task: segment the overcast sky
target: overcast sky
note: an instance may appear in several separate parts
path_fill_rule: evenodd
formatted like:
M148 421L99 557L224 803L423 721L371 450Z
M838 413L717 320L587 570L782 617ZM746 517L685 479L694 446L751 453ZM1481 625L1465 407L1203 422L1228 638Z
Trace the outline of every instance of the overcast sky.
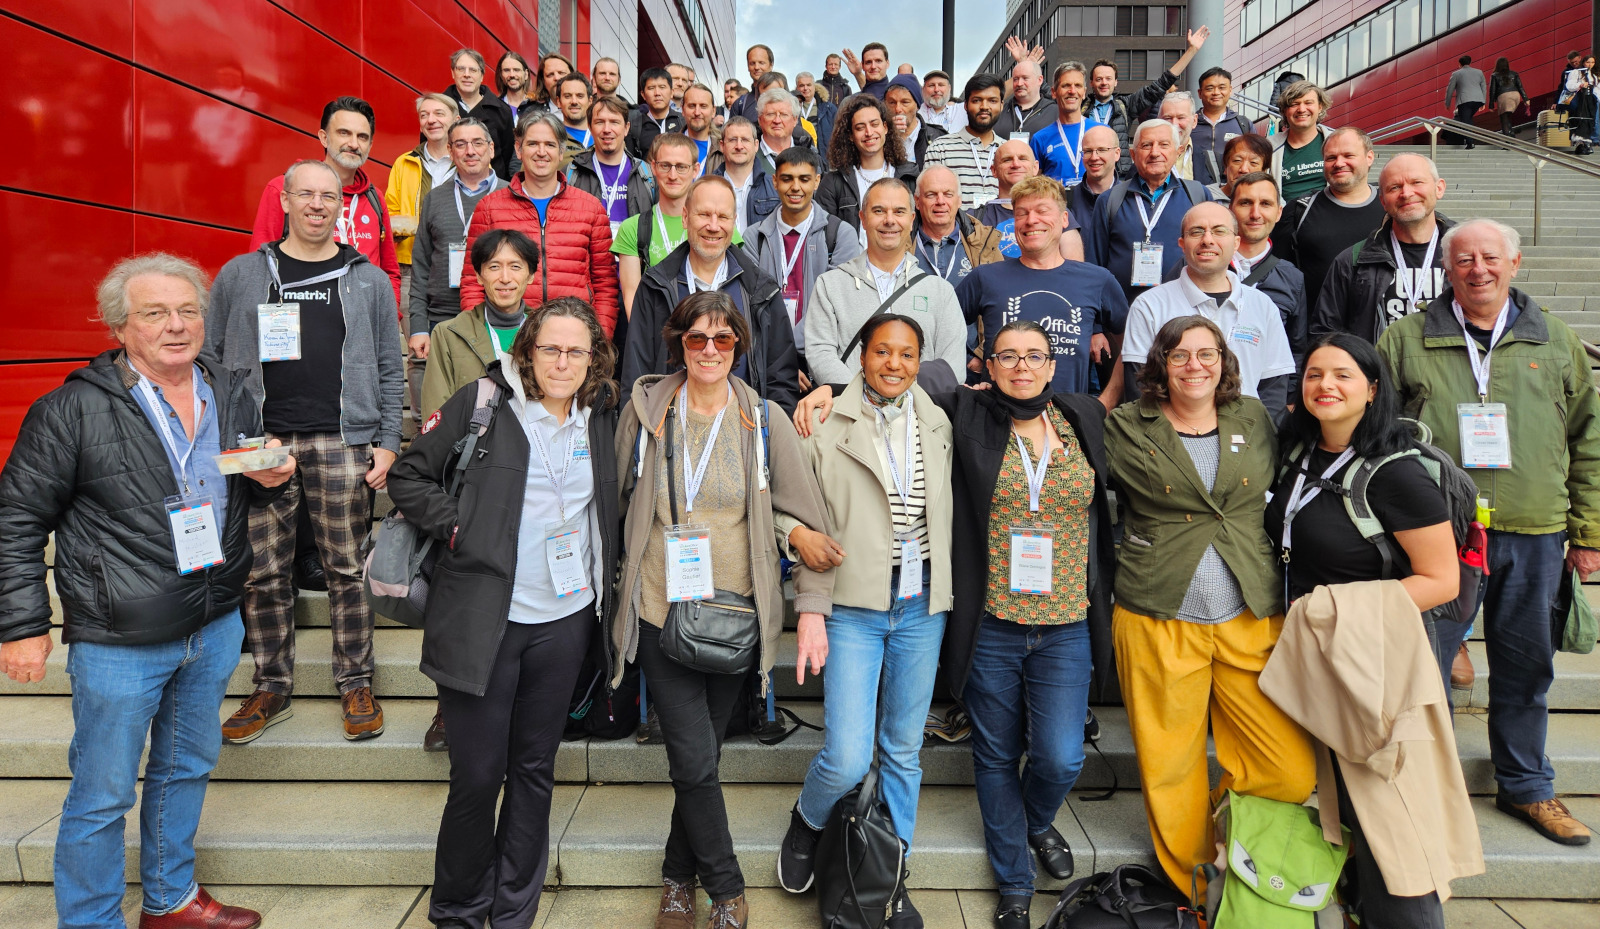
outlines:
M939 67L942 47L942 0L737 0L737 42L733 76L747 82L743 54L748 45L760 43L773 47L776 68L792 79L802 69L821 75L826 55L848 47L857 52L870 41L881 41L890 51L891 70L904 61L914 65L919 75ZM1005 0L957 0L955 58L956 93L964 77L970 75L993 43L1005 21Z

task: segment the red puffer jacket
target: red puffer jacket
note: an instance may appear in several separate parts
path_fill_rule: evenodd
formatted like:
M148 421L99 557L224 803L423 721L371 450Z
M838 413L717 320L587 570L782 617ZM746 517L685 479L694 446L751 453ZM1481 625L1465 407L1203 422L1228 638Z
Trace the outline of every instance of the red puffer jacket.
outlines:
M541 260L525 295L528 305L535 307L554 297L576 296L590 303L608 337L613 333L617 319L619 286L615 260L609 251L612 242L608 215L598 199L561 181L547 208L546 221L541 228L537 209L524 190L521 174L512 179L510 186L490 193L476 204L467 239L468 256L478 235L493 228L512 228L527 234L540 248ZM463 312L485 301L485 291L469 259L462 269L460 295Z

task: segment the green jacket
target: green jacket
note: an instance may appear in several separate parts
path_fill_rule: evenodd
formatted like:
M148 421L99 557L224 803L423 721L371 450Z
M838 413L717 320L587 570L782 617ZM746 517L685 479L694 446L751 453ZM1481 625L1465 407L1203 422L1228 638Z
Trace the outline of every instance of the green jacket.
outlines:
M1262 524L1267 494L1272 485L1276 458L1276 432L1266 408L1255 398L1243 397L1217 410L1222 454L1213 491L1208 493L1186 449L1155 401L1148 397L1113 410L1106 424L1107 456L1125 522L1114 589L1117 604L1132 612L1158 619L1175 619L1205 549L1213 544L1238 581L1247 606L1258 618L1275 615L1283 611L1283 586L1276 552ZM1230 440L1242 436L1242 444Z
M1491 528L1530 535L1567 531L1572 545L1600 549L1600 399L1591 383L1588 360L1580 341L1565 324L1541 309L1530 297L1513 288L1509 294L1521 313L1493 350L1487 402L1507 404L1512 466L1508 469L1468 469L1492 511ZM1388 327L1377 346L1394 376L1405 413L1431 428L1434 444L1460 461L1457 403L1478 403L1477 387L1465 346L1465 336L1452 311L1453 293L1448 288L1422 312L1408 316Z
M480 305L434 327L430 334L430 350L425 369L421 394L422 415L429 418L459 389L483 376L496 357L485 319L485 304Z

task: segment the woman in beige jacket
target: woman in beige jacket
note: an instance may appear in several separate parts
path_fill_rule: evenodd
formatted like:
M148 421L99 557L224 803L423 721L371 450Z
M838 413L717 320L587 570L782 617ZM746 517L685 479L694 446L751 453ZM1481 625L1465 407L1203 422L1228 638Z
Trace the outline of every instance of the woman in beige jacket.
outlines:
M950 420L916 383L925 335L916 320L896 314L879 314L862 327L859 373L849 382L824 422L813 424L805 444L806 458L823 492L844 560L833 573L833 616L825 623L815 613L799 617L797 674L803 678L808 658L816 670L828 661L825 689L825 742L809 769L778 859L779 884L792 893L804 892L812 883L817 839L834 805L867 775L877 745L881 794L906 850L912 843L921 780L920 753L952 591L950 554L952 512L950 488L952 446ZM903 890L890 902L889 929L923 924Z
M666 848L657 929L695 929L695 887L698 880L713 903L709 924L714 929L742 929L747 923L745 884L734 850L718 774L721 744L747 673L708 673L675 661L661 646L669 609L668 527L676 523L703 527L709 542L710 588L753 599L761 639L755 668L765 673L773 664L784 615L779 549L800 554L792 571L801 623L820 622L830 611L830 577L807 568L806 563L824 565L813 553L826 543L826 508L790 421L732 373L751 341L747 322L727 294L707 290L687 297L674 309L662 331L673 363L687 368L680 373L639 378L621 414L616 444L623 517L624 568L611 625L613 651L612 684L620 683L626 661L636 661L658 712L676 799Z

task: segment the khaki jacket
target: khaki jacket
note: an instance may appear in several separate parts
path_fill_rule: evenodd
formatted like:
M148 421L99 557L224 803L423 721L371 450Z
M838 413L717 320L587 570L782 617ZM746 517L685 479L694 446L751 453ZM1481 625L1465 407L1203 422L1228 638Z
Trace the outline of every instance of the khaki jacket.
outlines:
M496 355L486 326L484 304L462 313L432 329L421 395L422 414L425 419L432 416L457 390L483 376Z
M750 556L757 612L763 633L759 667L764 673L773 666L785 616L779 561L780 551L792 560L796 611L831 615L830 577L809 570L788 547L787 534L797 523L825 533L830 532L826 507L791 420L776 403L766 403L770 450L767 456L768 476L759 473L757 448L762 439L755 426L754 409L764 402L744 381L732 377L744 445L744 459L748 464L747 491ZM616 431L616 450L623 521L623 572L610 625L613 649L612 687L620 685L625 663L636 660L642 576L640 561L655 519L657 488L655 478L667 412L687 378L683 371L668 375L645 375L635 382ZM640 449L641 424L644 428L645 444ZM641 483L637 477L641 473L650 477Z
M884 611L892 606L893 527L888 488L892 486L877 447L882 441L874 418L864 411L862 375L856 374L834 405L832 413L802 443L826 502L834 535L847 555L843 563L831 572L832 604ZM952 438L949 419L920 386L911 387L924 473L931 576L927 593L929 614L949 611L953 601L950 553L953 511L951 498Z
M1279 639L1259 679L1260 690L1319 741L1318 784L1325 838L1337 842L1338 818L1329 748L1338 756L1348 795L1391 894L1414 897L1434 892L1447 901L1451 879L1485 872L1480 839L1457 753L1450 709L1418 609L1398 580L1322 586L1297 601L1289 611Z

